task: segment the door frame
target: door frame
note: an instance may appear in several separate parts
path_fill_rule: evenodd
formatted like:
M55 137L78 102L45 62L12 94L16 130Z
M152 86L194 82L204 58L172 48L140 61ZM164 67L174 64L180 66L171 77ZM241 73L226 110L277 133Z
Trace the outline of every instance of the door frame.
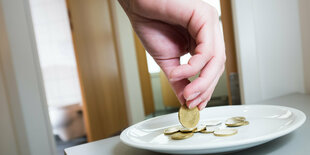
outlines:
M114 0L109 0L109 7L113 26L114 36L116 44L117 54L118 59L121 73L126 103L129 125L132 125L145 119L145 114L143 102L143 96L141 87L142 87L140 82L139 71L136 53L135 42L132 27L131 29L131 24L126 14L118 2Z
M221 17L223 28L223 32L226 49L226 62L225 66L227 83L228 95L229 105L234 105L241 104L240 90L238 89L240 88L238 76L239 75L237 61L236 47L235 36L233 18L232 2L229 0L220 0L221 13ZM239 92L234 92L234 91L238 91Z
M4 25L6 29L7 42L0 42L1 46L6 46L7 50L0 50L1 59L0 66L2 67L3 73L5 91L4 92L7 97L7 102L11 116L12 126L16 140L17 154L23 154L27 155L34 154L56 155L56 151L54 139L52 134L52 130L48 113L47 105L38 55L31 17L30 4L30 0L1 0L2 11L4 18Z

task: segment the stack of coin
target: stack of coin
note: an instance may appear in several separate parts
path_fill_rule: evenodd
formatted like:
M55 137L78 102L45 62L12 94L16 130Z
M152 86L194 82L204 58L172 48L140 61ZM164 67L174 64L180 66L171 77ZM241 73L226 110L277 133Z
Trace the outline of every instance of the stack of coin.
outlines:
M209 125L204 124L200 124L193 128L186 128L182 126L178 126L172 127L169 128L164 130L164 134L167 135L171 135L171 139L175 140L179 140L186 139L192 137L194 133L203 133L207 134L212 133L216 136L221 136L221 137L234 135L235 134L237 133L237 129L230 129L228 128L220 129L220 126L221 122L212 126L213 125L207 124Z

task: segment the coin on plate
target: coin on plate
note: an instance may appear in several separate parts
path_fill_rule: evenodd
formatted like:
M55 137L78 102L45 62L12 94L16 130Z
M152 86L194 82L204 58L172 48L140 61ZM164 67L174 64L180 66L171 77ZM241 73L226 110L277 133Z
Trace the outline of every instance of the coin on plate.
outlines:
M187 128L183 127L182 129L182 126L179 130L179 131L184 133L187 132L194 132L196 129L196 127L192 128Z
M235 116L237 117L233 117L230 119L240 120L241 121L245 121L247 119L245 117L241 116Z
M236 127L244 125L244 120L240 120L231 118L229 119L227 119L225 123L227 125L225 126L232 127Z
M194 133L199 132L206 129L206 125L202 124L198 124L200 125L197 125L196 129L192 132L196 132Z
M249 121L244 121L243 126L244 126L249 124Z
M223 136L221 137L226 136L230 136L234 135L238 133L238 130L237 129L225 128L226 129L222 129L214 131L213 134L216 136Z
M179 131L180 129L180 127L178 126L174 126L176 127L171 127L164 130L164 134L166 135L170 135Z
M197 107L190 109L187 107L185 106L187 105L182 105L179 110L178 115L179 121L182 125L183 127L188 128L193 128L198 124L200 117L199 111Z
M189 138L193 136L193 133L191 132L186 133L178 132L173 134L172 133L171 138L175 140L180 140Z

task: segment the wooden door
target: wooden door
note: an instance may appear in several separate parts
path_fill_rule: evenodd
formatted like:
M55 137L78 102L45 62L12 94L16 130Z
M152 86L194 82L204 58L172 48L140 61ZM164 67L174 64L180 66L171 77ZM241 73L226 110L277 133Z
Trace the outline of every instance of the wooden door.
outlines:
M108 0L67 0L74 44L75 51L82 91L84 112L86 127L89 141L97 140L111 136L128 126L127 114L126 109L125 100L118 59L115 38L112 25L110 5Z

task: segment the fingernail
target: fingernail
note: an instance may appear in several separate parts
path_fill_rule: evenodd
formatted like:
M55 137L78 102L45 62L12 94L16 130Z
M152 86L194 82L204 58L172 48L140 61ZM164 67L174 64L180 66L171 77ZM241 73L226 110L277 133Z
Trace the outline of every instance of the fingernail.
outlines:
M186 99L187 101L192 100L197 97L200 93L201 92L197 92L191 95Z
M201 98L198 98L192 102L189 106L190 109L193 108L199 104L202 100Z

